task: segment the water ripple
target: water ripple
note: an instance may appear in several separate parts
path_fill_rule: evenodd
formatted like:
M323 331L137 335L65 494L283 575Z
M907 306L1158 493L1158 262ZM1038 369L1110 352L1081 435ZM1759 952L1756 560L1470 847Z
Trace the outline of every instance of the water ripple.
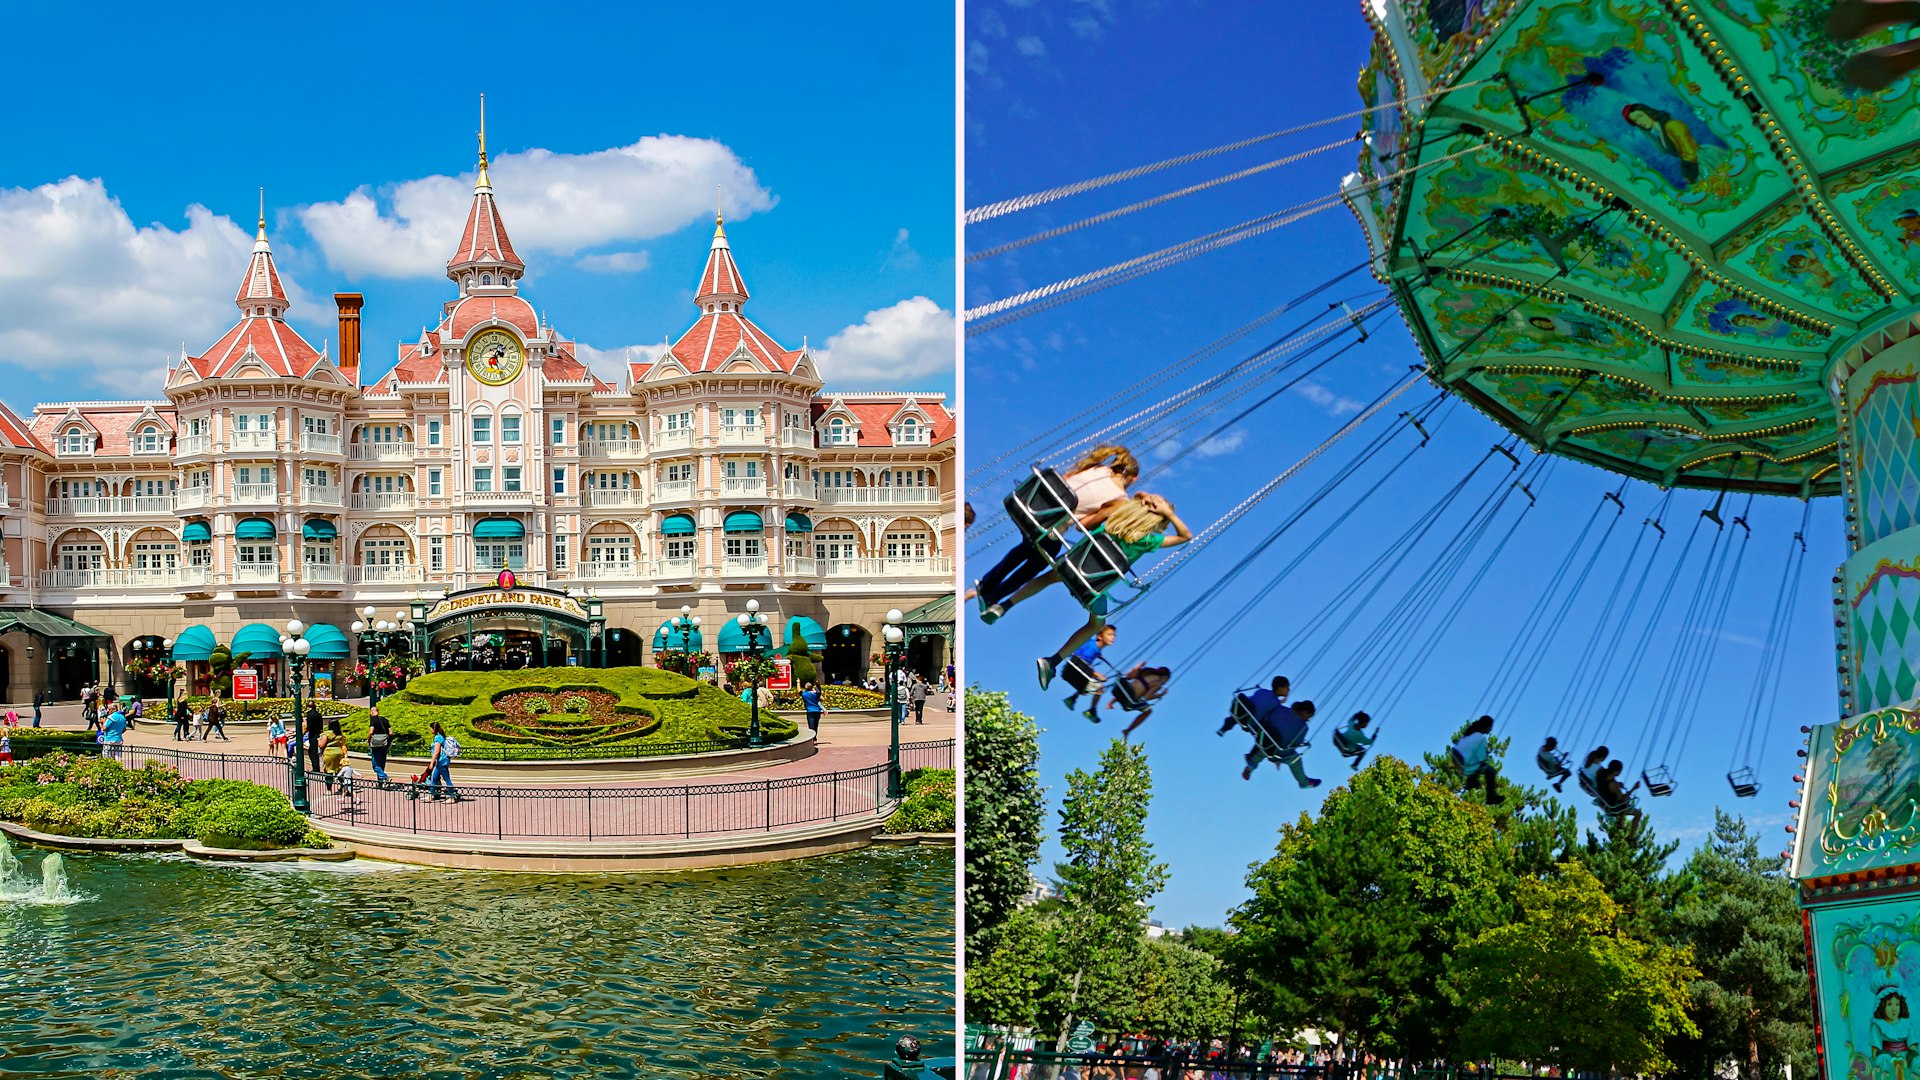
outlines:
M168 856L67 855L68 877L85 902L62 905L0 904L0 1075L121 1078L417 1076L441 1078L654 1076L735 1078L876 1076L894 1038L909 1031L932 1043L952 1037L953 860L947 850L869 850L798 862L693 874L583 877L399 868L370 863L211 867Z

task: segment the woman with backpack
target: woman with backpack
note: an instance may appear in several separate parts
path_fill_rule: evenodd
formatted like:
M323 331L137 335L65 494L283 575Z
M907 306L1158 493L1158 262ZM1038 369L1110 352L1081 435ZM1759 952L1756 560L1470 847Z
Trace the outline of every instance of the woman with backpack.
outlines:
M427 789L433 801L442 801L441 786L445 787L444 801L459 801L459 797L451 782L449 770L451 760L459 756L460 748L458 741L446 733L438 720L429 724L433 734L432 752L427 780Z

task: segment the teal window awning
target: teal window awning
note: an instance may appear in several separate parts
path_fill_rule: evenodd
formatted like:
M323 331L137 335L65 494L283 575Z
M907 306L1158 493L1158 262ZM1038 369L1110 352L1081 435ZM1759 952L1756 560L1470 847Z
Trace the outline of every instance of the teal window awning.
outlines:
M334 540L337 536L337 530L333 523L324 519L311 519L303 525L303 535L306 540Z
M217 639L211 630L203 625L194 625L178 633L174 638L173 657L174 661L206 661L217 644Z
M683 648L682 632L677 628L662 626L654 635L654 651L670 650L677 651ZM704 650L703 636L699 627L693 627L686 640L686 647L696 653Z
M525 529L520 521L510 518L491 518L480 521L474 528L473 536L477 539L500 539L515 540L524 539Z
M727 515L724 522L724 532L729 533L756 533L764 531L764 522L758 514L750 511L737 511Z
M785 521L785 531L790 534L803 534L812 532L814 528L813 524L807 515L795 512L787 515Z
M210 527L205 521L189 521L184 527L182 533L182 538L184 542L192 543L197 542L208 542L212 539Z
M696 532L696 526L694 521L689 515L681 514L676 514L666 517L663 521L661 527L661 535L671 537L693 536Z
M236 657L243 652L253 659L274 659L283 655L279 639L283 632L265 623L252 623L237 631L230 643L229 648Z
M346 635L336 627L330 624L319 624L306 628L303 637L310 645L309 658L315 660L335 660L346 659L350 654L350 646Z
M826 635L824 630L816 620L802 616L797 616L790 619L788 623L787 640L790 642L796 638L803 640L810 651L824 650L826 645Z
M271 520L259 517L254 517L241 520L235 527L235 538L242 540L270 540L275 538L277 534L275 527Z
M730 618L721 626L718 636L718 651L722 653L741 653L749 651L748 636L746 630L741 627L736 619ZM763 629L755 635L761 643L761 651L763 655L774 655L777 651L772 642L772 627L763 625Z

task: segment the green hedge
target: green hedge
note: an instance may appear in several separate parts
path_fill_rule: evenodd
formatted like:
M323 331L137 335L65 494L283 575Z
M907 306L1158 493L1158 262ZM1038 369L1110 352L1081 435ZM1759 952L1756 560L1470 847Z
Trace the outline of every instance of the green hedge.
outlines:
M274 716L289 716L294 708L294 699L290 697L272 697L249 700L222 699L221 706L225 721L248 720L268 721ZM324 718L347 717L363 709L337 701L303 698L300 705L303 714L309 704L316 705ZM206 705L209 699L206 695L196 695L186 699L191 707L197 711ZM142 723L171 722L151 710Z
M638 736L622 736L616 743L666 743L744 740L750 725L750 707L704 683L654 668L630 667L600 669L575 667L488 672L443 671L415 677L405 689L382 699L378 707L394 731L393 754L400 756L423 756L432 744L429 723L437 720L463 744L463 759L485 760L488 747L556 746L562 743L528 733L516 736L485 733L472 726L480 720L504 718L493 701L516 690L547 689L562 695L550 716L557 725L564 723L564 691L595 688L617 695L617 711L648 716L657 722ZM797 733L794 722L775 715L762 715L763 735L770 741L784 741ZM342 723L352 746L364 746L368 726L364 712L356 710Z
M955 771L951 769L920 769L906 774L903 778L903 800L882 831L888 833L951 832L956 829L956 800Z
M139 769L129 769L115 759L89 754L57 753L0 767L0 818L46 832L69 836L126 839L192 838L213 846L253 848L327 847L331 841L292 808L285 795L272 788L236 780L185 780L172 768L150 760Z

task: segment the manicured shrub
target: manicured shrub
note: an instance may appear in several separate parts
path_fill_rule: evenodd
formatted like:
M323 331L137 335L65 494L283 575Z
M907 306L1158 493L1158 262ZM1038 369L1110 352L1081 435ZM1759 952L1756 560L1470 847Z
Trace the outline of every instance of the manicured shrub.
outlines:
M885 704L885 694L861 688L829 685L821 688L823 706L830 710L881 709ZM775 708L795 710L803 709L804 705L798 689L775 692Z
M955 771L950 769L923 769L907 773L903 778L903 799L882 831L889 833L934 832L952 832L956 827L956 800Z
M0 768L0 817L46 832L75 836L131 839L192 837L209 844L258 848L329 845L330 841L292 808L285 795L276 789L237 780L186 781L173 768L151 761L129 769L113 758L59 752Z

